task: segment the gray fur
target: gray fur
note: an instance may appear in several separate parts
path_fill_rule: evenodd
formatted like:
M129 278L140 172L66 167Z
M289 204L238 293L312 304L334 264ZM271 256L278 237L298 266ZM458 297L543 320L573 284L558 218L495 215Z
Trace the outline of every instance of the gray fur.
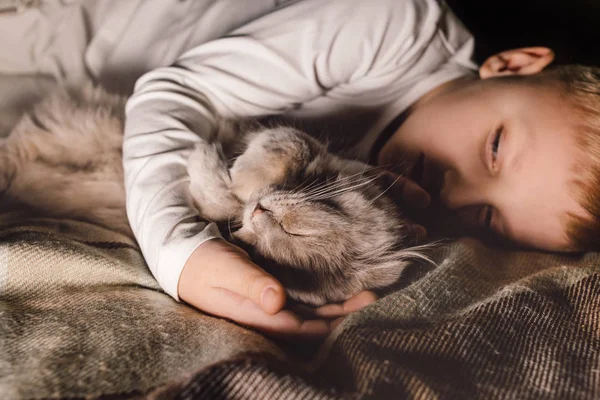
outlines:
M343 159L328 152L325 146L303 132L287 127L247 129L235 124L223 124L223 129L244 129L241 142L222 144L226 148L237 148L237 158L231 163L219 143L199 143L189 159L190 192L201 215L208 220L223 223L223 235L233 232L231 240L249 250L255 261L281 281L292 299L312 305L344 300L362 290L386 287L398 280L409 259L421 256L417 248L411 248L406 237L406 224L372 168L360 162ZM20 210L35 216L84 220L133 237L126 218L121 155L124 99L89 87L78 93L59 92L41 103L30 113L24 116L8 138L0 142L0 207ZM261 208L253 216L258 204Z

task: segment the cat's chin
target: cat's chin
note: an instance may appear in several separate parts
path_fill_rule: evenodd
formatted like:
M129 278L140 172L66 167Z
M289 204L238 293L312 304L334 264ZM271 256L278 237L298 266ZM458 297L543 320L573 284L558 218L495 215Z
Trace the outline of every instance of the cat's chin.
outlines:
M231 235L236 240L244 243L248 245L253 247L257 245L257 236L254 231L250 229L246 226L244 226L238 230Z

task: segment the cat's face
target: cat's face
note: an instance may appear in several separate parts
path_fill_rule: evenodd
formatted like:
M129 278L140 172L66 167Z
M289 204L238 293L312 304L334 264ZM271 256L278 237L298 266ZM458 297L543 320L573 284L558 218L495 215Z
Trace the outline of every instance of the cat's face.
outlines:
M241 227L233 236L250 245L258 262L282 282L292 296L306 303L315 304L342 300L364 289L386 286L397 280L406 263L409 241L406 235L406 225L393 201L384 192L387 188L372 167L358 162L342 159L327 152L325 147L303 133L287 128L277 128L251 136L246 150L236 161L231 170L234 191L244 204Z

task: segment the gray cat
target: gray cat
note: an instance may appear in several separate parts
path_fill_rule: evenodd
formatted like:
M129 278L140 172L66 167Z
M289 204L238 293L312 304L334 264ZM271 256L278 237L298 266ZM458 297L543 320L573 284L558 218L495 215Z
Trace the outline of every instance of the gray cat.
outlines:
M384 185L375 169L363 163L342 158L328 152L326 147L311 136L290 127L265 128L250 124L224 123L220 141L199 143L189 159L190 191L195 205L205 219L219 223L223 234L235 243L247 249L255 261L283 283L291 299L315 306L343 300L365 289L381 288L396 282L411 259L423 258L422 247L411 247L407 234L407 226L393 201L386 192L389 183ZM9 137L0 143L0 208L20 210L34 216L75 219L90 222L133 237L126 217L121 153L122 143L124 99L90 86L81 91L56 93L43 101L22 118ZM244 130L236 141L228 141L226 130ZM228 159L233 155L238 155L231 164Z

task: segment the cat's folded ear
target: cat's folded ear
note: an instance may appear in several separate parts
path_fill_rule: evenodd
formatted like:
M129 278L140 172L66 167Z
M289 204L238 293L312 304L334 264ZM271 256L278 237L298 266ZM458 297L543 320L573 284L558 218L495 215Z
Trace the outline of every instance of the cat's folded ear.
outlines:
M232 189L236 196L244 202L248 202L254 193L270 185L281 185L296 175L310 163L316 156L314 140L304 133L289 127L280 127L276 128L266 129L257 132L248 134L247 141L247 148L236 160L230 170L232 182Z

